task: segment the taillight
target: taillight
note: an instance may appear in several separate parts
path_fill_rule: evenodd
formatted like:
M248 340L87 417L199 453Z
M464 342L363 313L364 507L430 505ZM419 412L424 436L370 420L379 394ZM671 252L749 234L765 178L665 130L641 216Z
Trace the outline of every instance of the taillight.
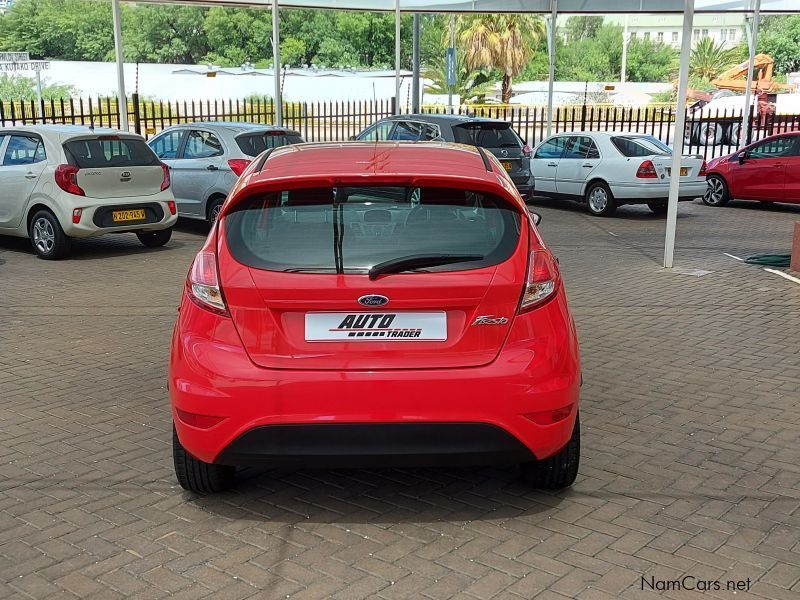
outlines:
M64 191L74 195L85 196L85 191L77 184L77 175L80 169L76 166L65 164L57 165L55 172L55 181L57 186Z
M163 191L169 188L171 184L169 168L165 163L161 163L161 167L163 172L163 176L161 185L160 189ZM174 214L176 213L171 213Z
M81 223L80 222L82 215L82 208L75 208L72 212L72 223L75 224Z
M196 256L187 278L187 292L191 300L199 306L216 314L227 315L228 311L220 287L215 254L211 252L201 251Z
M532 156L532 148L527 143L522 147L522 152L523 156L528 157Z
M657 178L657 173L655 168L653 164L650 160L644 160L639 167L636 173L636 178Z
M707 172L707 162L703 161L700 171L698 175L700 177L706 176Z
M229 166L233 172L237 177L241 175L244 171L250 164L252 160L246 159L230 159L227 161Z
M556 261L552 254L546 250L533 250L530 254L525 286L520 304L519 312L522 313L532 309L554 296L558 287L560 275Z
M168 200L167 203L168 209L171 215L175 215L177 211L176 206L176 204L174 200Z

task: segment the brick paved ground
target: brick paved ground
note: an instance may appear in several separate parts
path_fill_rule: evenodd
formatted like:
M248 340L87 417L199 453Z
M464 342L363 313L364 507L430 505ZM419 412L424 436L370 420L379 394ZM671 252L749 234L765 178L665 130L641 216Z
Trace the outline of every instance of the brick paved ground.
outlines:
M669 580L688 574L703 579L751 582L736 598L800 598L800 286L722 255L786 249L800 209L737 205L723 209L681 204L677 265L714 271L703 277L661 271L663 221L638 208L624 208L619 219L592 219L576 208L540 200L544 234L560 257L581 337L585 376L583 415L584 451L580 477L571 491L552 495L528 490L513 468L367 471L244 472L236 490L213 498L195 498L178 488L171 469L169 415L164 384L168 340L186 267L203 238L202 228L184 223L166 250L146 251L132 237L79 243L73 259L55 264L34 259L23 241L0 241L0 598L463 598L694 598L699 593L641 591L641 577ZM734 598L724 588L705 597Z

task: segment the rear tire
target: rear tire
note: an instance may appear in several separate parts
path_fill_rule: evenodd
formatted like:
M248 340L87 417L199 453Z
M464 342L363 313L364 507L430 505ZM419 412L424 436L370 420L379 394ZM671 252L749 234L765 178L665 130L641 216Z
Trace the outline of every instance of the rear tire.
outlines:
M587 207L590 213L596 216L610 217L616 212L616 203L612 194L608 186L602 182L596 182L589 186L585 194L585 199Z
M730 200L730 194L725 180L721 177L715 174L707 175L707 189L703 197L703 203L708 206L717 207L726 205Z
M160 247L165 245L171 239L172 231L172 227L158 231L137 233L137 237L142 244L147 247Z
M207 220L210 226L214 225L219 215L220 211L225 199L224 197L215 197L209 200L207 214Z
M662 216L666 215L668 209L668 205L664 203L651 202L646 204L652 212L657 215Z
M721 143L723 135L722 127L716 123L705 123L700 126L698 135L699 141L699 145L704 146L715 146Z
M178 481L182 488L198 494L207 494L220 492L230 487L234 481L235 470L234 466L212 464L201 461L191 456L180 443L174 425L173 427L172 438L174 470Z
M28 232L32 247L38 257L47 260L57 260L63 258L69 253L70 245L70 239L64 232L57 218L50 212L46 210L39 210L31 219Z
M570 486L575 480L578 472L580 459L580 421L579 414L576 418L574 428L570 439L561 451L547 459L525 463L521 465L524 477L534 488L555 490L562 489Z

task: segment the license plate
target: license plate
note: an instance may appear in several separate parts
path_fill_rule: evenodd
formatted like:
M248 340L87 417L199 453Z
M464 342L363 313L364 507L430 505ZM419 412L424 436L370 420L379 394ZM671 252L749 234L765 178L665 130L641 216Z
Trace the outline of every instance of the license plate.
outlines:
M513 168L513 163L510 161L501 161L501 164L506 171L511 171Z
M688 167L681 167L680 170L680 175L681 177L688 176L689 171ZM671 168L667 168L667 174L671 176Z
M340 341L356 342L371 341L387 342L396 341L445 341L447 337L446 312L438 312L341 312L305 313L305 340L309 342Z
M125 222L129 221L142 220L146 218L146 214L144 209L132 209L130 210L118 210L112 211L112 218L113 222Z

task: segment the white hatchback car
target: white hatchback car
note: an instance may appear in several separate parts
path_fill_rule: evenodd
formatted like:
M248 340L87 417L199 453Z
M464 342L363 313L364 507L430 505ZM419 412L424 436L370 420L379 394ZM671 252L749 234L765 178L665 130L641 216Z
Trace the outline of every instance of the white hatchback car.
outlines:
M109 129L92 129L80 126L39 125L0 129L0 235L29 237L35 252L43 259L60 259L68 253L71 238L85 238L111 233L134 232L144 246L155 247L167 244L177 217L177 208L171 194L169 172L140 136Z
M536 195L577 200L585 203L590 213L600 216L612 216L618 206L625 204L646 204L658 215L666 212L671 172L672 150L656 138L645 134L617 132L570 132L552 136L538 145L531 160L531 169L535 177ZM679 195L679 200L688 201L703 196L706 190L706 164L702 157L684 156L681 161Z

